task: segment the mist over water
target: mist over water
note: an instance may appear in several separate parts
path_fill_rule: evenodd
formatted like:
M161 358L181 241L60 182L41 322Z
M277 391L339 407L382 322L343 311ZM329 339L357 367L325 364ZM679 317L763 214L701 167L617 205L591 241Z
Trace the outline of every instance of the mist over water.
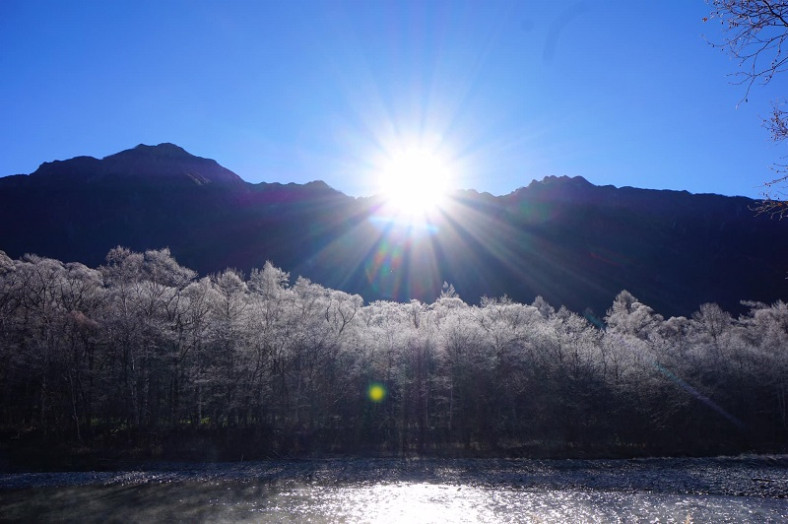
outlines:
M780 456L697 459L587 460L515 460L481 459L447 460L423 459L410 460L378 459L275 461L251 463L146 465L137 471L113 472L10 474L0 476L0 515L11 520L36 520L147 522L153 521L268 522L429 523L450 522L784 522L788 517L788 458Z

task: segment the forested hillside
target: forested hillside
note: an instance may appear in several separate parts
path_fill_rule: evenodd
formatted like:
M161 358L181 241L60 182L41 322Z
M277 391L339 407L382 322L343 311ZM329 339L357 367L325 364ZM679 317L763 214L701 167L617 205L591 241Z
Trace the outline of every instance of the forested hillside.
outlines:
M117 247L108 253L105 264L97 268L30 255L14 260L0 252L0 440L9 461L27 449L58 452L122 452L128 455L238 459L278 455L384 453L623 456L651 454L697 454L785 449L788 427L788 305L747 303L748 312L735 319L715 304L704 304L691 317L664 318L623 290L603 318L585 317L537 298L531 305L500 298L469 306L447 285L434 303L377 301L365 305L362 298L291 276L269 263L244 275L230 269L201 279L195 272L179 265L167 250L136 252Z

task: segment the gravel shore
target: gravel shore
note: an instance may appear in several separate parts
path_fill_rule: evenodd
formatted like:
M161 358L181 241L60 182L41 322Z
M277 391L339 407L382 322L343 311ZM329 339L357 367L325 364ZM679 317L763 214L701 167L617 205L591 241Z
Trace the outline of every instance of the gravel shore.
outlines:
M550 489L615 490L636 492L788 498L788 455L759 455L749 456L705 458L657 458L617 460L442 459L421 458L407 459L376 459L360 458L289 460L231 463L140 463L123 471L99 472L20 473L0 475L0 492L19 489L74 486L129 486L181 482L240 483L274 487L301 484L323 486L415 482L481 487L509 487L529 489Z

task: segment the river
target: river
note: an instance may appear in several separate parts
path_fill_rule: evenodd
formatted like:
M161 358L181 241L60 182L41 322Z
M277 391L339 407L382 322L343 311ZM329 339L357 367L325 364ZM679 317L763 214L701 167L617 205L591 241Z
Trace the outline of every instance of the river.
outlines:
M283 460L240 463L191 464L183 463L154 463L130 465L122 471L92 472L0 473L0 520L110 522L188 521L193 522L342 522L355 523L532 522L788 522L788 455L704 458L663 458L626 460L370 459Z

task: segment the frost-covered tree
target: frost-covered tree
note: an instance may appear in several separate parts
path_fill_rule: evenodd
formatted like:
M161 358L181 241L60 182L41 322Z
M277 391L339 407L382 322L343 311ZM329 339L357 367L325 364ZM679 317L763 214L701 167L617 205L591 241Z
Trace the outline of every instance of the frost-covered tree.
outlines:
M377 301L365 306L361 298L299 278L291 285L289 274L269 263L247 277L232 269L199 279L163 249L138 253L115 247L99 269L30 255L14 261L0 253L0 425L12 431L33 433L50 442L117 442L155 449L166 441L213 438L231 456L343 451L553 453L695 453L740 450L742 441L759 449L772 449L787 438L788 305L749 303L750 311L737 319L713 304L702 305L694 316L665 319L625 291L615 299L602 325L537 298L531 306L504 298L468 305L449 288L432 304Z

